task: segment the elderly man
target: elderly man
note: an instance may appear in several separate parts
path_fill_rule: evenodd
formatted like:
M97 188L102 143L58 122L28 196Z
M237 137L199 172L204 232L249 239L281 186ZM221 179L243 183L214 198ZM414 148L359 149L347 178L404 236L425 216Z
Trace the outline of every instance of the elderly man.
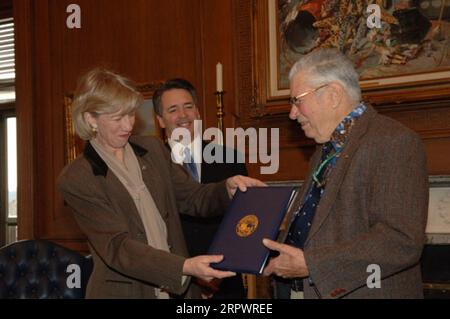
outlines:
M289 217L285 242L279 243L264 239L264 245L280 254L270 261L265 270L266 275L274 274L282 278L289 286L290 298L423 298L419 261L423 246L428 204L428 187L425 155L420 138L414 133L396 121L378 114L371 106L361 101L361 94L357 74L350 60L336 49L323 49L304 56L294 65L290 73L291 110L290 118L298 121L306 136L315 140L320 145L311 160L310 169L297 202L298 209Z

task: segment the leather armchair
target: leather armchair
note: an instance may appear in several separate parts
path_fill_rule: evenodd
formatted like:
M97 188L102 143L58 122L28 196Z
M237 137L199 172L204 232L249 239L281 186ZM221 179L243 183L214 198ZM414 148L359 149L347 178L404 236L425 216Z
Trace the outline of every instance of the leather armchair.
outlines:
M84 298L86 286L93 267L92 259L52 242L44 240L23 240L5 246L0 249L0 299L36 298L43 299L77 299Z

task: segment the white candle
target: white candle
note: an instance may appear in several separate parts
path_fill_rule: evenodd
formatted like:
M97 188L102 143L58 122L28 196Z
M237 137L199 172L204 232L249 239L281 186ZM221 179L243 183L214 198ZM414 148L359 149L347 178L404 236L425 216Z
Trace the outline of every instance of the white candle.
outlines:
M216 88L217 92L223 92L223 71L222 64L219 62L216 66Z

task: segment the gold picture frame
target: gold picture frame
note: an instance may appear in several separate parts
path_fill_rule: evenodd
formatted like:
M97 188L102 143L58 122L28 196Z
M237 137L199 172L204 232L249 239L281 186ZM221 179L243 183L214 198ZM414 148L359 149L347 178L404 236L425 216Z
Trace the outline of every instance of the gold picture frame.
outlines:
M162 130L160 127L156 118L156 114L154 110L152 98L155 90L163 83L161 80L149 83L143 84L137 86L139 92L143 95L144 101L141 107L137 110L135 126L132 133L136 135L155 136L162 137ZM76 135L73 124L72 115L72 104L73 94L66 94L64 97L64 117L65 139L65 156L66 164L70 163L81 153L84 148L85 142Z
M408 64L401 64L409 52L399 55L398 59L390 57L390 65L378 65L379 61L375 61L375 52L370 58L365 57L366 64L360 67L368 74L378 74L378 76L367 76L361 80L360 84L364 94L370 102L375 104L397 102L415 99L430 99L442 96L450 96L450 36L450 0L446 8L446 1L441 1L442 10L426 11L421 8L411 8L395 11L405 13L415 9L415 13L428 19L430 24L424 36L422 52L409 60ZM306 1L296 0L291 1L279 0L269 0L267 1L255 1L254 32L257 47L255 51L261 55L256 57L256 80L260 83L256 86L264 89L262 104L278 100L285 100L289 93L287 77L288 71L297 58L301 56L300 45L296 48L299 52L289 48L302 42L297 42L299 37L291 35L303 26L298 26L289 29L288 25L298 20L303 9L317 14L323 0ZM314 47L318 41L317 32L313 35L309 34L310 47ZM365 45L373 50L384 49L376 47L367 40ZM381 41L382 34L379 30L379 34L375 34L377 41ZM294 44L288 45L288 32ZM434 54L430 59L423 50L429 50L428 54ZM291 59L284 62L282 58L287 56ZM433 66L432 61L441 59ZM433 47L439 46L439 50L429 48ZM374 66L369 68L369 61ZM410 45L411 50L417 46ZM265 66L267 71L261 69ZM387 24L382 20L382 25Z

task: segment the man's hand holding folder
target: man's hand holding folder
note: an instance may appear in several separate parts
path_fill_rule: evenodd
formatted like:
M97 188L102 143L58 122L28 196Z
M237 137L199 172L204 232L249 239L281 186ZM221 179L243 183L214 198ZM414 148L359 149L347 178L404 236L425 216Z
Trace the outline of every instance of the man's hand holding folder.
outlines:
M303 251L300 249L286 244L280 243L267 239L263 239L263 244L268 248L273 251L279 252L278 256L271 259L268 264L265 268L263 274L267 276L274 274L280 277L285 278L303 278L309 276L309 272L305 260Z

